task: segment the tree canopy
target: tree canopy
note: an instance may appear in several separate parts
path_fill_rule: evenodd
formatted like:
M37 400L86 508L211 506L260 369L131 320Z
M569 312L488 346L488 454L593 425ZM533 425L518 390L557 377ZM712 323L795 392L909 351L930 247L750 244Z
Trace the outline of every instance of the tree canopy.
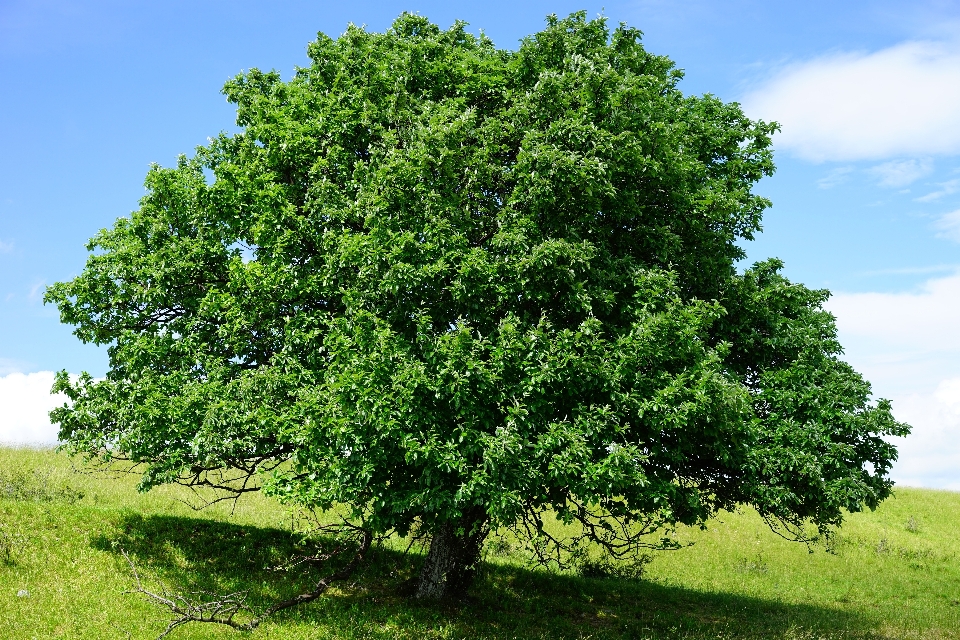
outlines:
M69 450L144 463L143 488L176 481L266 492L316 510L347 506L354 521L373 533L423 531L434 539L418 589L426 597L463 591L487 531L508 526L526 538L543 561L562 560L582 536L619 556L671 543L656 535L665 525L703 523L718 510L749 504L785 533L799 534L804 522L825 529L889 496L896 449L883 438L909 432L841 356L833 317L822 307L829 294L787 281L776 259L737 269L769 203L750 189L772 171L771 123L749 120L736 103L680 93L681 74L669 59L645 51L639 30L576 13L523 40L515 52L501 49L458 23L444 31L420 16L404 14L383 34L351 26L335 40L322 34L307 47L311 63L289 79L254 69L227 82L223 92L237 107L238 134L221 134L172 168L151 167L139 209L93 237L85 270L73 280L52 285L46 295L81 340L109 346L110 370L102 380L60 374L55 388L72 401L51 413ZM560 539L543 520L554 515L580 533Z

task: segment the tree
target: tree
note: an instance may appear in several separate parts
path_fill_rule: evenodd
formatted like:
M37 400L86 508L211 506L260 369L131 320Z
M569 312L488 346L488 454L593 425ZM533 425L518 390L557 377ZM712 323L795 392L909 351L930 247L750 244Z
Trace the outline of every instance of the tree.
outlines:
M312 63L285 82L278 73L252 70L227 82L223 93L237 106L240 134L222 134L173 168L151 167L139 210L93 237L83 274L49 288L46 295L82 341L109 346L110 370L103 380L60 374L55 387L73 401L51 413L69 450L145 463L142 488L173 482L266 492L316 510L346 505L354 522L373 534L423 532L432 540L415 592L427 599L461 594L469 586L487 534L504 526L518 531L541 561L563 563L590 541L617 558L672 544L657 533L674 524L703 524L716 510L751 504L783 534L802 538L806 525L829 531L848 512L874 507L890 493L889 468L897 452L883 437L910 431L841 357L833 317L821 307L829 294L787 281L777 260L737 269L769 203L750 188L772 170L771 123L749 120L736 103L681 94L672 61L644 50L640 31L576 13L523 40L517 52L501 50L458 23L445 32L418 15L403 14L385 34L351 26L336 40L321 34L307 49ZM562 538L543 522L554 515L576 533Z

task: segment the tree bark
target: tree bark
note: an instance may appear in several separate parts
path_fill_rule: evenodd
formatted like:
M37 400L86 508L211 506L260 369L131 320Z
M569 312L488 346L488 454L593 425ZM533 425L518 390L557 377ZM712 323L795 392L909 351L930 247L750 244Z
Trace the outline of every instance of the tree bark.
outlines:
M454 598L462 598L474 580L481 555L482 545L489 531L486 520L486 515L480 510L475 510L465 514L459 519L444 522L433 532L429 552L421 569L415 594L415 598L435 600Z

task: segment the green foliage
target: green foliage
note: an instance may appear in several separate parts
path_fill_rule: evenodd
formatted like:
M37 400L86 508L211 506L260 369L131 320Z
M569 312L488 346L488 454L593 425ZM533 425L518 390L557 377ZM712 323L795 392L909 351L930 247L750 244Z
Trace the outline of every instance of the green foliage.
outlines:
M583 535L617 556L672 543L644 538L664 525L703 523L719 509L746 503L795 536L806 519L824 528L889 496L895 449L881 438L908 433L884 400L871 405L869 385L842 360L832 317L821 308L828 293L789 283L774 260L737 273L741 241L753 239L768 201L750 192L753 183L773 171L769 137L777 125L748 120L735 103L681 95L673 63L642 48L639 31L578 14L549 23L512 53L468 33L460 22L444 32L423 17L405 14L384 34L352 26L336 40L321 34L307 49L312 62L286 83L278 73L253 70L225 84L242 132L218 137L173 168L152 167L140 209L94 237L84 273L45 294L83 341L109 345L110 369L105 379L59 377L55 388L73 401L51 413L71 451L144 463L143 489L176 481L236 488L249 480L286 500L320 510L346 505L375 532L430 530L479 510L490 528L509 527L531 539L542 560L563 560L564 540L547 534L541 514L555 513L575 541Z

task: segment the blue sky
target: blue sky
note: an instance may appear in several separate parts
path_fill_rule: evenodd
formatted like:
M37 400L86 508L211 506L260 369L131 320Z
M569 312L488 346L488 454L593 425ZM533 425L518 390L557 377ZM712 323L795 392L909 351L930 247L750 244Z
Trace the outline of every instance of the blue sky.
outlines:
M690 94L710 93L741 102L749 115L783 123L775 142L778 171L756 189L773 200L761 238L745 246L752 261L775 255L785 260L787 275L810 286L829 288L848 359L872 381L877 395L893 399L896 414L916 425L916 433L900 443L902 455L893 475L904 484L960 489L960 213L960 1L797 2L661 0L625 2L308 2L56 0L4 0L0 5L0 365L0 441L44 441L54 437L44 418L51 370L105 372L105 351L80 344L40 300L46 284L72 277L83 268L86 239L137 207L149 163L168 165L219 131L233 129L233 111L218 91L225 80L246 68L277 69L288 77L296 65L306 64L305 46L320 31L336 36L351 22L381 31L403 10L420 12L445 27L459 17L506 49L542 27L544 15L583 9L642 29L648 50L670 56L687 74L680 87Z

